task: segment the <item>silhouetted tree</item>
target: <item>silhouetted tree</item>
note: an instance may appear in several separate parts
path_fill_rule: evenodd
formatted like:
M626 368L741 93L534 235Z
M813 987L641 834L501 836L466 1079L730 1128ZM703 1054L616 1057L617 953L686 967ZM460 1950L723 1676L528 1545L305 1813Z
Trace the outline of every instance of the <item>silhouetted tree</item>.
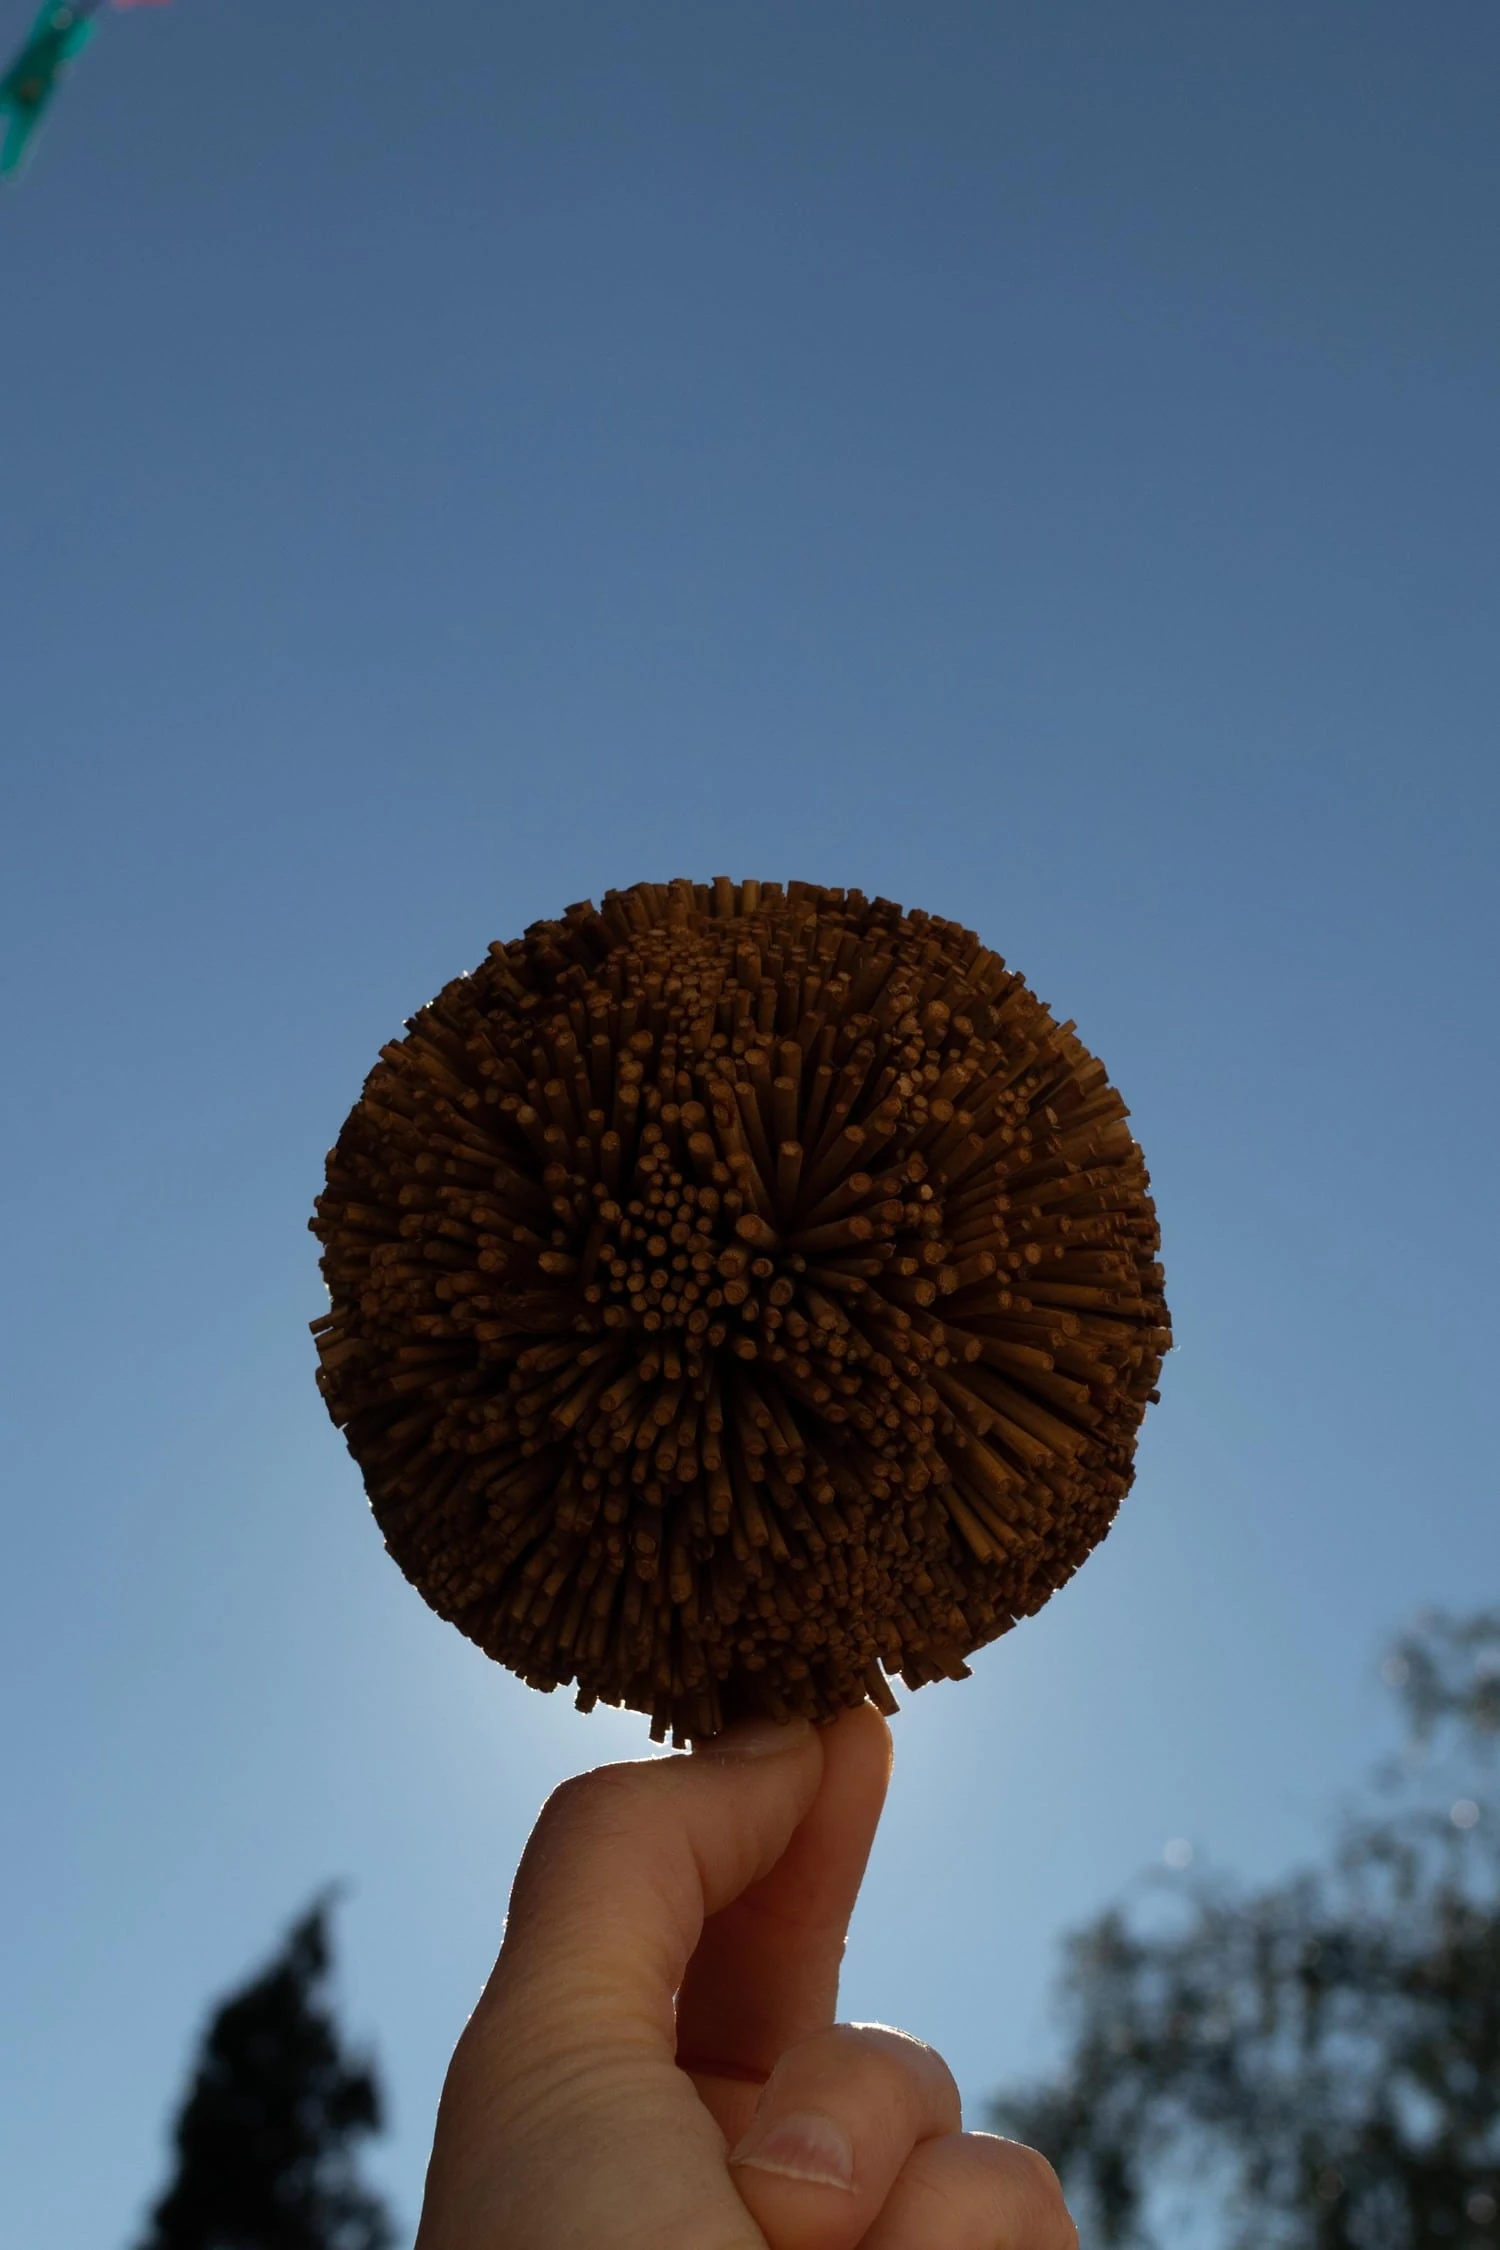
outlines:
M138 2250L387 2250L394 2238L391 2222L379 2198L357 2182L355 2144L380 2129L380 2091L371 2065L346 2054L324 1993L332 1960L325 1899L291 1929L280 1952L264 1971L219 2007L207 2028L195 2072L175 2126L176 2177L157 2205Z
M1327 1865L1252 1894L1206 1881L1179 1886L1176 1904L1111 1911L1068 1941L1063 1982L1069 2051L1058 2081L1006 2097L994 2106L999 2128L1040 2146L1059 2168L1087 2237L1103 2245L1152 2245L1166 2217L1171 2240L1214 2240L1256 2250L1482 2250L1500 2244L1500 1807L1485 1789L1500 1724L1500 1612L1464 1620L1431 1615L1386 1658L1383 1676L1403 1696L1412 1735L1406 1759L1378 1775L1376 1800L1347 1822Z

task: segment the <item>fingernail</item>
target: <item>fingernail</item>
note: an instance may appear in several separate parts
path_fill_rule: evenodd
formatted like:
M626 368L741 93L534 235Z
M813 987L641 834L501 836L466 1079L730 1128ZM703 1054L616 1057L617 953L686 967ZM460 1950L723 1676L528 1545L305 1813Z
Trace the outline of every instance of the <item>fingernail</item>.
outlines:
M755 1720L740 1723L715 1736L694 1744L694 1754L725 1759L753 1759L784 1752L804 1745L814 1731L810 1722L802 1717L787 1721Z
M841 2127L828 2114L806 2110L778 2119L765 2128L754 2125L729 2158L730 2164L763 2170L784 2177L853 2192L854 2160L852 2147Z

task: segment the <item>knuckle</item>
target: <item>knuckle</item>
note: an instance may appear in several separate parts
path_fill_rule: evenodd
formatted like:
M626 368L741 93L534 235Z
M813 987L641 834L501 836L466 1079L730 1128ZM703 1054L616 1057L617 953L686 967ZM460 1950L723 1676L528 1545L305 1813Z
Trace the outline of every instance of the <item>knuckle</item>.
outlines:
M1078 2239L1057 2172L1044 2155L1021 2142L1002 2143L1006 2152L1007 2164L1024 2203L1038 2250L1074 2250Z
M639 1793L630 1767L606 1766L567 1778L554 1789L546 1801L536 1827L538 1835L609 1823L626 1816L638 1800Z
M784 2098L825 2099L837 2091L840 2098L882 2122L882 2130L915 2132L919 2137L960 2127L960 2095L951 2071L936 2050L910 2035L879 2024L841 2023L813 2034L784 2053L772 2076Z
M877 2024L852 2024L834 2025L831 2036L844 2040L851 2052L868 2056L879 2066L905 2079L916 2079L957 2095L957 2085L949 2066L938 2050L915 2036L895 2028Z
M601 1768L565 1779L550 1793L536 1821L519 1870L514 1904L531 1899L540 1886L546 1886L552 1870L626 1839L639 1820L640 1794L628 1768Z
M908 2198L902 2215L906 2230L894 2230L900 2241L986 2243L1013 2245L1015 2250L1077 2250L1078 2238L1054 2170L1037 2151L991 2133L960 2133L924 2142L913 2152L901 2177Z
M833 2032L882 2053L888 2053L900 2060L931 2060L947 2068L937 2050L915 2036L897 2028L876 2023L850 2023L834 2025Z
M918 2058L921 2052L921 2043L896 2030L874 2024L839 2023L830 2027L824 2036L830 2047L853 2055L868 2056L904 2064Z

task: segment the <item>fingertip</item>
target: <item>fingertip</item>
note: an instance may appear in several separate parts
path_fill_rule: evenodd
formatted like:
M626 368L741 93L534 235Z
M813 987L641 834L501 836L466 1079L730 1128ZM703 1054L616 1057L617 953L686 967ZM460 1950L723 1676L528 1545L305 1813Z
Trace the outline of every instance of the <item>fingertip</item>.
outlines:
M894 1764L894 1740L887 1720L873 1703L866 1702L816 1722L798 1716L782 1720L759 1717L736 1722L714 1735L696 1738L689 1746L689 1754L696 1759L718 1760L754 1759L802 1748L815 1739L826 1751L836 1740L840 1747L860 1745L868 1756L881 1758L888 1778ZM681 1762L679 1756L658 1762Z
M877 1794L882 1801L894 1767L894 1741L888 1722L873 1704L868 1702L843 1712L821 1729L826 1773L847 1776L856 1786Z
M880 1745L888 1778L894 1764L895 1745L894 1736L888 1718L872 1703L866 1702L847 1715L857 1725L861 1738L867 1742Z
M782 1721L771 1719L752 1719L735 1724L714 1736L695 1741L692 1746L692 1756L702 1759L716 1759L728 1762L754 1760L803 1750L817 1739L817 1731L809 1720L800 1717Z
M823 1722L822 1732L829 1733L839 1730L883 1741L890 1750L894 1745L888 1720L873 1703L867 1701L840 1711L833 1719Z

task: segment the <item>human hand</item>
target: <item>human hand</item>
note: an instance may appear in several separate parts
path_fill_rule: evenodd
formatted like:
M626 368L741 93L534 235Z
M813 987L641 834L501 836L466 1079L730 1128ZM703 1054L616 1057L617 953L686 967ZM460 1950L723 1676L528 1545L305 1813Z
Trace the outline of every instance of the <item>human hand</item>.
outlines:
M962 2133L958 2090L944 2062L922 2043L885 2028L834 2024L840 1955L888 1780L891 1738L868 1705L819 1730L803 1722L742 1726L690 1755L606 1768L563 1784L545 1807L518 1871L503 1948L491 1980L459 2042L444 2089L416 2250L1076 2250L1077 2238L1052 2171L1035 2153L990 2135Z

